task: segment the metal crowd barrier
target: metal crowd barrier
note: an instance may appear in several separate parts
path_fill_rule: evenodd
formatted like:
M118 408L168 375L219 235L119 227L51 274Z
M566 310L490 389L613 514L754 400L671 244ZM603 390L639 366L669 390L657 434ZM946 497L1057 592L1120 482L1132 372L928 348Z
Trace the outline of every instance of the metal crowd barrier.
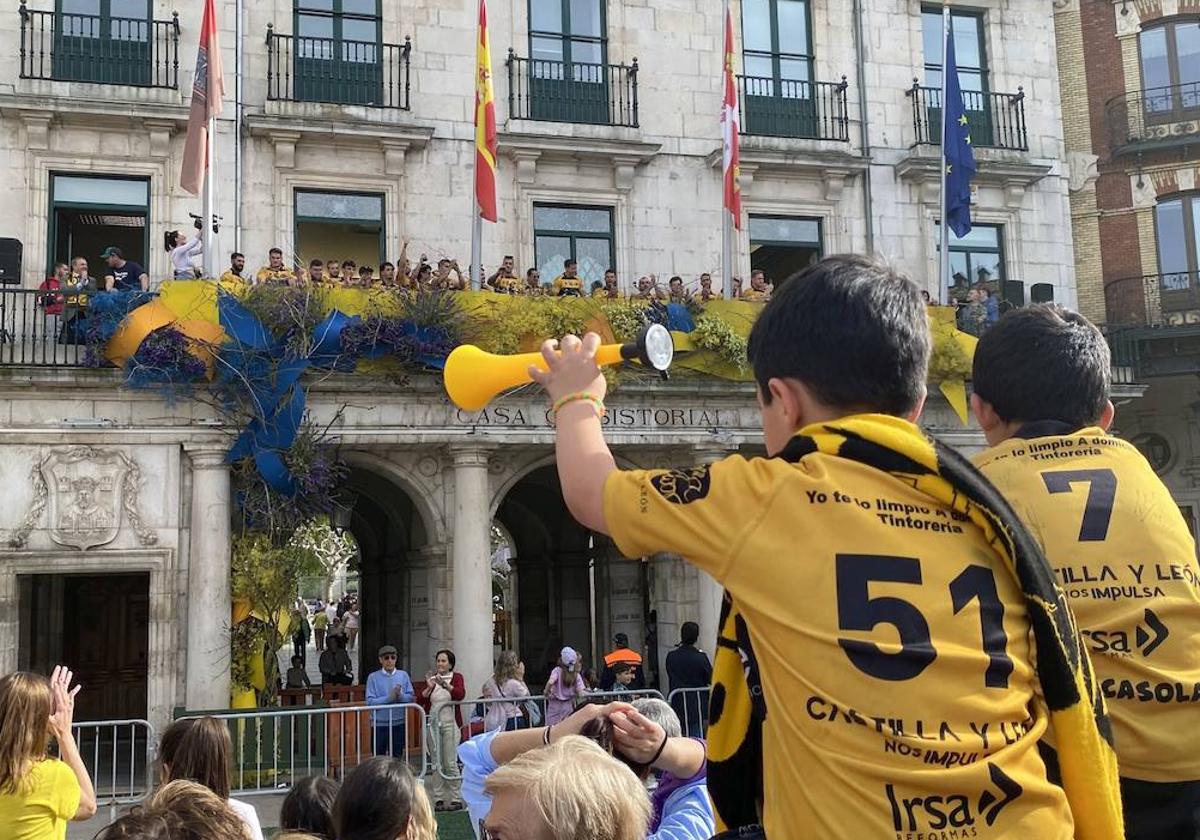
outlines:
M708 686L699 688L675 689L669 693L667 700L680 718L683 733L685 737L705 738L707 729L709 700L711 690Z
M425 711L418 704L405 704L275 708L210 715L228 725L233 745L233 796L248 796L278 793L306 776L323 775L338 779L371 756L386 754L404 759L420 779L427 773L427 723ZM395 723L376 727L373 721L390 713Z
M157 739L154 729L148 721L140 719L74 722L72 729L81 757L95 788L98 807L109 806L111 820L116 818L119 806L141 802L148 797L153 787L153 768Z
M507 725L507 717L487 714L488 710L504 704L517 705L523 712L523 721L517 728L528 728L545 725L547 697L541 694L520 698L482 698L450 702L433 707L428 717L430 731L426 738L430 748L429 762L432 772L436 772L443 778L455 781L461 779L461 770L454 761L455 775L447 773L442 761L442 741L438 727L438 710L445 708L458 709L463 723L458 734L460 743L484 732L502 729ZM582 698L581 704L623 701L627 702L646 697L664 699L661 692L645 689L628 691L588 692ZM538 710L537 720L531 719L528 703Z

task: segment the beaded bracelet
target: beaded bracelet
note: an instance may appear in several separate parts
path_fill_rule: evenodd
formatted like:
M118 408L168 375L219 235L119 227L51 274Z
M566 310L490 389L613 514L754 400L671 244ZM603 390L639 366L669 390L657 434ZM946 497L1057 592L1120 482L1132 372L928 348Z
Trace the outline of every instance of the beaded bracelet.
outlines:
M552 417L555 421L560 410L570 403L586 401L592 404L596 410L599 417L602 418L606 415L606 409L603 400L588 392L576 392L565 396L561 398L554 403L551 411Z

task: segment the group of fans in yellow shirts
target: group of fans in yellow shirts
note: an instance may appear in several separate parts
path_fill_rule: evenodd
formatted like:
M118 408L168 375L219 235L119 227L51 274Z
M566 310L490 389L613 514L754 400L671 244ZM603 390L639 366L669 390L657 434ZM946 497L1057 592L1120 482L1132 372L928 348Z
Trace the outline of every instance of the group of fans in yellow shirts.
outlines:
M708 745L708 779L719 827L731 837L1040 840L1192 840L1200 836L1200 576L1191 531L1166 488L1137 449L1108 431L1114 419L1109 348L1100 330L1083 316L1049 304L1006 313L980 340L974 360L972 408L989 446L973 461L928 437L917 424L925 403L930 343L926 306L916 285L884 264L860 256L825 258L777 288L748 340L768 457L730 456L709 466L668 470L620 470L603 438L605 381L594 361L599 338L567 336L542 347L548 370L530 370L553 402L560 480L569 510L586 528L610 535L626 557L677 552L723 584L725 600L715 659Z

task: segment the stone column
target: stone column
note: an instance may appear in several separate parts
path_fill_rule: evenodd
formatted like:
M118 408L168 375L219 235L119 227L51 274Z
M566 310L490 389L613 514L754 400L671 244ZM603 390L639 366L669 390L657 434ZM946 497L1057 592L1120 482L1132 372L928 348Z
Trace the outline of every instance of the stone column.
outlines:
M458 671L463 674L469 692L478 690L492 669L492 614L490 552L490 515L487 448L476 446L452 448L455 478L452 559L452 648L456 654Z
M698 608L695 620L698 624L700 633L698 646L708 653L711 660L715 653L723 591L722 586L705 571L697 569L698 583ZM698 465L709 465L731 454L723 449L699 449L696 454L696 460Z
M192 467L192 485L188 579L185 703L189 710L226 709L230 704L231 538L231 497L230 474L223 449L197 449L188 451Z

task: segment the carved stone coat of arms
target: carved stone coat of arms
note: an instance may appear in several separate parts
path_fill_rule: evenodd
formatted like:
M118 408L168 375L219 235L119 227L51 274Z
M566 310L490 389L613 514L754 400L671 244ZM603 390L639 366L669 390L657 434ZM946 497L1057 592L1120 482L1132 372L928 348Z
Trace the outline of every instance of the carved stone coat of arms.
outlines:
M136 463L121 452L84 446L53 452L33 468L31 476L35 491L34 502L21 525L10 537L10 545L22 547L44 512L48 515L48 533L52 541L60 545L85 550L112 542L120 531L123 515L134 529L143 545L154 544L156 535L144 527L137 510L137 495L140 483L140 474Z

